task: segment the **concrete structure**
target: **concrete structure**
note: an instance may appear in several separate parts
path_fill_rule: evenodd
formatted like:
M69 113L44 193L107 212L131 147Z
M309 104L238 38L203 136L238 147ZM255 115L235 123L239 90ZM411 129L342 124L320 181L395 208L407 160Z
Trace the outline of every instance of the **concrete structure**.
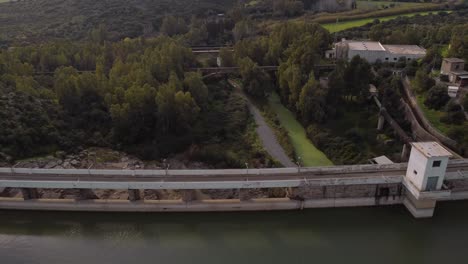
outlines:
M342 41L334 44L334 49L326 52L327 57L335 57L339 59L345 59L349 60L358 55L362 58L366 59L369 63L374 63L378 61L383 62L398 62L401 57L408 61L420 59L426 55L426 50L416 45L383 45L379 42L369 41L360 41L342 40ZM336 55L330 55L334 53Z
M387 52L387 57L382 61L391 62L397 62L399 58L404 58L408 61L415 60L422 58L426 55L426 50L423 48L419 46L415 45L383 45Z
M420 142L413 143L407 170L404 180L405 186L409 192L404 202L405 205L415 217L432 217L437 199L450 196L450 190L442 190L449 158L453 155L436 142Z
M371 96L377 96L378 94L378 90L374 84L369 84L369 91Z
M330 59L334 59L336 58L336 54L335 50L327 50L325 53L325 58Z
M393 164L393 163L388 157L384 156L381 156L371 159L371 162L374 164Z
M435 142L419 142L417 143L412 143L412 148L408 165L406 176L410 183L414 185L419 191L427 191L440 190L442 186L449 157L452 157L451 153Z
M91 211L116 211L120 212L137 211L160 212L221 211L283 210L325 207L338 207L404 204L415 217L432 217L437 200L445 200L468 199L468 160L447 160L450 154L437 143L414 143L409 164L401 163L304 168L202 170L108 170L0 168L0 188L21 188L24 198L0 198L0 209ZM93 189L105 189L128 190L129 200L95 199L83 199L82 190L76 199L41 199L37 188L55 189L74 189L87 190L91 197ZM195 191L205 189L226 189L239 190L238 198L228 199L197 200ZM178 200L141 200L140 193L144 189L161 190L180 190L184 196ZM280 188L286 189L285 197L275 198L250 198L249 189ZM441 188L445 179L447 187Z
M442 63L441 70L441 74L447 75L451 72L463 71L464 69L464 65L465 63L463 59L455 58L444 58Z
M456 98L459 90L459 87L457 86L448 86L448 92L447 90L448 95L452 98Z
M448 74L449 80L451 83L456 84L461 87L463 87L468 86L468 71L453 71Z
M449 82L455 84L460 87L463 87L468 86L468 71L463 70L465 66L465 62L463 59L455 58L445 58L442 63L441 70L441 74L446 75L448 76Z

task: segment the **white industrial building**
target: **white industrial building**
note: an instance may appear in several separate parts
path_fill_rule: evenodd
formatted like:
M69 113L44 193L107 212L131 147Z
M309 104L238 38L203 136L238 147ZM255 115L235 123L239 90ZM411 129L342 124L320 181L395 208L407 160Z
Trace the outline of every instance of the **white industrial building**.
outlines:
M349 60L358 55L362 58L366 59L369 63L374 63L378 61L383 62L397 62L401 57L408 61L415 60L422 58L426 55L426 50L420 46L414 45L383 45L379 42L371 41L358 41L342 40L342 41L334 44L334 48L326 52L326 58L332 58L345 59Z

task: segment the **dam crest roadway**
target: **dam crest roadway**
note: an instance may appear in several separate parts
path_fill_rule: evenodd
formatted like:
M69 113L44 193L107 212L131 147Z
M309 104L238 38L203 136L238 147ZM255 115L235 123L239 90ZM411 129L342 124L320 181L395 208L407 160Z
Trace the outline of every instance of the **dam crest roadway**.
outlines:
M456 159L448 160L449 154L435 158L441 159L444 172L433 187L421 187L418 180L410 177L416 165L422 162L412 159L417 156L418 152L414 145L430 144L437 145L434 141L430 143L413 143L410 159L409 163L353 165L322 167L303 167L256 169L170 170L128 170L58 169L0 168L0 188L21 188L24 198L14 198L6 197L0 198L0 209L61 210L98 211L237 211L264 210L286 210L322 207L338 207L404 204L415 217L431 217L434 211L436 201L468 199L468 159ZM84 192L96 189L106 189L129 190L129 201L81 199L40 199L37 194L37 189L78 189ZM201 200L193 199L191 193L196 190L206 189L220 190L227 189L239 189L239 199ZM144 200L139 197L140 190L181 190L184 194L183 200ZM281 198L272 198L252 199L241 196L242 192L252 189L264 189L268 188L282 188L287 190L288 196ZM421 184L433 184L430 173L422 172Z

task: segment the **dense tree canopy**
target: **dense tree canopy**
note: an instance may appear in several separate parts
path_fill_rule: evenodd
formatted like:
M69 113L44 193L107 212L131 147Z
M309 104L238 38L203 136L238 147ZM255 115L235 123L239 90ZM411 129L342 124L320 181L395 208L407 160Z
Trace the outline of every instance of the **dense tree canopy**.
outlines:
M271 80L269 75L260 69L258 65L249 58L247 57L239 60L240 74L241 74L243 87L246 92L251 95L258 98L263 98L267 97L270 93L272 89L272 85Z
M322 123L326 121L327 113L327 90L322 87L315 79L312 75L306 84L302 88L297 105L298 113L301 118L303 123L307 124L314 123Z
M416 73L414 81L415 87L418 91L422 92L426 92L427 91L435 85L435 80L430 77L428 72L423 68L420 68Z
M191 41L198 42L197 38L203 38L204 32L203 25L205 25L211 40L220 44L226 37L223 31L232 29L232 20L228 17L224 20L217 22L216 18L219 13L225 13L236 4L237 0L176 0L120 0L104 1L86 0L35 0L33 1L10 1L10 3L1 3L0 12L2 19L0 26L0 47L3 39L7 44L17 46L18 44L47 42L53 39L64 39L77 41L88 39L102 44L104 40L114 41L126 38L134 38L142 36L154 36L162 32L169 35L183 34L189 32ZM189 28L187 27L193 15L202 21L202 25L193 22Z
M108 146L132 152L144 158L158 158L183 151L192 146L203 145L207 142L209 147L196 147L197 158L210 162L219 162L220 166L240 166L242 157L249 159L253 155L263 157L248 145L251 139L242 139L248 122L248 110L242 98L232 96L225 80L214 80L215 85L210 88L199 73L190 71L196 64L191 50L172 38L159 37L151 39L126 39L115 43L105 42L73 44L69 42L53 42L36 46L19 47L12 50L0 50L0 154L17 158L59 150L71 150L86 146ZM251 74L268 76L254 66L249 78L258 85L252 85L252 93L264 93L263 88L267 82L257 82ZM233 144L228 155L220 155L215 159L211 159L211 151L217 151L221 144Z
M424 100L424 104L430 108L435 109L440 109L445 106L450 99L447 92L447 88L446 86L442 84L438 84L429 89L427 93L427 97L425 101Z

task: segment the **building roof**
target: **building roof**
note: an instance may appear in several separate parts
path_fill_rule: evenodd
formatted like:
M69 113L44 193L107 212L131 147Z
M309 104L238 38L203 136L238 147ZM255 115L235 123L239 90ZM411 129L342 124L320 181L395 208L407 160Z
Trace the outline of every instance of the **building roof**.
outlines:
M372 159L374 160L376 164L393 164L393 163L388 157L384 156L380 156Z
M425 49L420 47L421 46L413 45L383 45L385 49L389 52L394 54L407 55L424 55L426 54L426 50Z
M348 41L348 46L350 50L355 50L366 51L364 50L371 51L385 51L385 49L379 42L365 41Z
M425 156L429 158L432 157L450 157L453 155L452 154L438 143L436 142L413 142L415 143L411 143L412 147L420 152Z
M462 70L460 71L451 71L450 73L456 76L468 76L468 71L464 71Z
M463 63L466 62L462 59L456 58L444 58L443 60L447 62L454 63Z

